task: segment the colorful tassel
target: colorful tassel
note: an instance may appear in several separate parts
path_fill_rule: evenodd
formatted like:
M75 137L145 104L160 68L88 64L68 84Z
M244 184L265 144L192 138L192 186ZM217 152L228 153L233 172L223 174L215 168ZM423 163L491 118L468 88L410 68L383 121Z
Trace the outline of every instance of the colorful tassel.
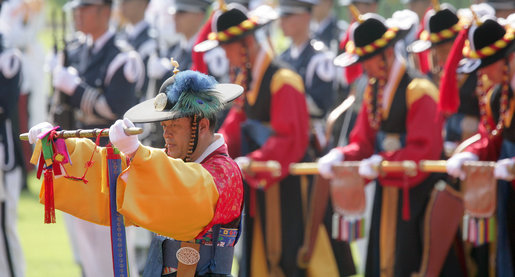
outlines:
M465 42L468 36L468 28L464 28L459 33L448 56L450 58L446 61L439 90L440 94L438 106L439 110L447 114L454 114L457 110L460 104L458 83L457 78L457 74L456 72L459 62L462 58L462 50Z
M45 192L45 199L44 203L45 209L45 214L44 223L48 224L50 223L54 223L56 222L55 213L54 192L53 183L53 171L51 167L46 169L44 174Z

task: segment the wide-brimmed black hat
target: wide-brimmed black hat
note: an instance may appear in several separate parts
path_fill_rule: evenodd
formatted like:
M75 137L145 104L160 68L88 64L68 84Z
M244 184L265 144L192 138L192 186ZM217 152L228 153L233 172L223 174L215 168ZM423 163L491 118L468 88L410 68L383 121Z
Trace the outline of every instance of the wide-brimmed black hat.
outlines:
M125 113L124 117L136 123L156 122L186 117L192 117L195 115L205 118L211 118L216 116L217 112L221 110L225 104L231 102L243 93L243 88L235 84L218 84L214 78L196 71L182 71L167 79L160 88L159 93L155 98L147 100L134 106Z
M506 28L499 24L495 17L489 17L482 20L476 24L471 26L469 32L468 39L463 50L463 55L469 59L480 59L481 61L479 67L485 67L505 57L514 50L514 40L515 36L513 28Z
M237 3L231 3L219 10L217 10L213 16L212 31L208 36L207 40L195 45L194 50L196 52L206 52L216 47L221 44L230 43L239 40L248 35L253 33L258 29L268 24L277 17L272 14L265 16L252 16L245 7Z
M359 16L359 20L353 23L349 28L350 38L346 46L346 51L335 58L334 63L336 66L347 67L356 63L361 62L382 52L387 48L392 45L407 34L411 26L404 26L401 24L396 24L392 20L392 26L388 27L384 18L377 14L367 13L367 14Z
M435 7L427 12L424 17L424 30L419 34L419 39L411 44L407 48L408 52L419 53L437 45L445 43L454 40L463 27L463 23L459 19L456 13L456 9L450 4L445 3L436 7Z

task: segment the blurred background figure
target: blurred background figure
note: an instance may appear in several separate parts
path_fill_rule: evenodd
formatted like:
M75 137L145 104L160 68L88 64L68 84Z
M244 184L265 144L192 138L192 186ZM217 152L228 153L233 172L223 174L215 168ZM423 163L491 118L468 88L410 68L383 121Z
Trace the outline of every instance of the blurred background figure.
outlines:
M20 192L25 175L22 173L23 161L20 144L18 137L20 131L18 103L21 92L22 58L22 54L16 49L6 47L4 43L4 34L0 32L0 237L0 276L25 276L25 261L18 235L17 224L17 210ZM4 2L0 0L0 8L3 8Z
M279 0L280 26L285 36L291 40L291 45L284 52L280 54L280 59L288 64L303 78L309 112L311 120L311 137L312 145L310 154L312 158L318 156L322 150L320 145L326 145L325 128L325 117L332 107L334 103L336 93L334 82L336 77L335 68L332 62L335 55L330 52L323 42L312 39L312 36L310 32L311 10L314 5L319 2L316 0Z
M43 47L37 38L39 33L44 27L45 20L44 11L44 4L43 0L10 0L8 1L3 1L3 6L0 15L0 31L3 37L3 42L5 46L17 48L22 52L22 65L23 74L21 92L18 103L19 107L19 119L18 121L20 132L27 132L29 126L37 123L47 115L47 104L48 87L45 83L43 68L45 55ZM25 144L21 144L22 150L23 163L21 168L24 176L33 168L28 162L31 150L29 145ZM25 178L22 178L23 187L26 187L26 183Z
M495 10L495 16L498 18L505 18L505 19L511 14L515 13L515 1L511 0L487 0L486 3L492 6Z
M348 27L348 23L343 20L340 20L335 10L338 10L334 0L320 0L318 4L314 5L312 9L311 31L313 34L313 38L324 43L328 49L335 54L337 54L339 41L341 40L345 32Z

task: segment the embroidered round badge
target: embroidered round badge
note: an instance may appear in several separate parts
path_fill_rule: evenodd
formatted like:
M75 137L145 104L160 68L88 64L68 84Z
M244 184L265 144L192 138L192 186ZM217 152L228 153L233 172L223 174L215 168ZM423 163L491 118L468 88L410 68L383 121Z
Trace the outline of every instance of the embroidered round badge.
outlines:
M176 252L176 256L179 262L184 264L187 265L192 265L196 264L200 260L200 256L199 252L195 249L190 247L182 247Z

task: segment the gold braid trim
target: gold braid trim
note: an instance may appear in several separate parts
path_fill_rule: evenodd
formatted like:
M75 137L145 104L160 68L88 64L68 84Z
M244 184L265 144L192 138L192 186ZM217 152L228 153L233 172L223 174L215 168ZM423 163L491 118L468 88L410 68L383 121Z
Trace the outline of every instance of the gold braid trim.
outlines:
M463 27L462 23L459 22L447 29L445 29L437 33L430 33L426 30L422 31L420 35L420 39L423 40L428 41L428 40L432 43L437 43L443 40L451 38L457 35L457 34Z
M505 48L506 48L509 43L512 42L515 37L514 30L509 28L503 38L499 40L488 46L486 46L479 50L473 51L470 46L470 42L467 40L464 47L463 51L463 55L468 58L475 59L482 59L493 55Z
M211 40L217 40L222 42L227 41L232 38L240 35L247 31L255 29L258 24L257 19L254 17L246 20L242 22L238 25L237 26L233 26L223 31L217 32L218 33L213 32L208 35L208 39Z
M353 41L349 41L346 46L346 51L349 53L355 53L360 57L374 52L379 49L384 47L396 36L399 29L395 27L389 29L384 33L382 37L378 39L371 43L371 44L360 47L355 47L355 45Z

